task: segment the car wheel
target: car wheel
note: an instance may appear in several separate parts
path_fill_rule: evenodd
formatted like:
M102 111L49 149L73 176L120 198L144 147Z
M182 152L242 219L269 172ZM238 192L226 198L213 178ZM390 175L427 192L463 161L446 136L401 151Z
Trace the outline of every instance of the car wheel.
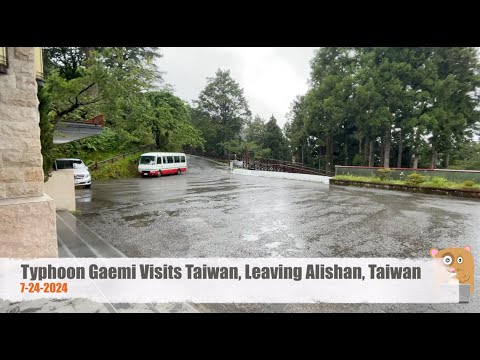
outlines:
M181 173L181 169L178 169L177 171L177 175L180 175Z

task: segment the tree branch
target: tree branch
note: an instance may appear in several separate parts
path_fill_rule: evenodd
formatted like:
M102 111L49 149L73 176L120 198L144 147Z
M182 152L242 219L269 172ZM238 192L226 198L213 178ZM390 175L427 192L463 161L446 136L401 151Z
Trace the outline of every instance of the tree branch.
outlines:
M58 109L55 110L57 118L60 118L67 114L72 112L81 106L82 106L94 103L100 100L100 98L98 98L92 101L84 103L80 103L78 99L78 96L85 92L97 83L94 82L89 85L80 91L75 98L75 103L69 100L69 101L72 105L68 108L64 110L60 111L58 111Z

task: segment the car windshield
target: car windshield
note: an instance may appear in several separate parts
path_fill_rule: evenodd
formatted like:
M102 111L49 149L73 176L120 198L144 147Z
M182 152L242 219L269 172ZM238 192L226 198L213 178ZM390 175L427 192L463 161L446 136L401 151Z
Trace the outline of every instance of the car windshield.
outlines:
M72 169L76 168L76 169L80 168L84 168L85 166L81 160L56 160L56 163L57 169Z
M151 164L152 162L155 163L155 156L141 156L140 163L140 164L147 165Z

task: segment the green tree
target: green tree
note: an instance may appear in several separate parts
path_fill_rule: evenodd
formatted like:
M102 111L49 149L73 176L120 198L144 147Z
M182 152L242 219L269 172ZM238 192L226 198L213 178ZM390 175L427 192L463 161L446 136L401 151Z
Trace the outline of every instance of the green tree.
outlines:
M41 151L43 159L43 168L45 179L47 181L49 174L53 167L53 162L54 160L52 152L53 146L53 140L54 126L52 122L51 116L52 115L48 113L49 111L50 100L48 96L43 87L39 87L37 93L39 101L39 108L40 120L39 124L40 128L40 133Z
M261 140L261 144L264 149L271 149L271 158L279 160L289 160L289 155L288 140L287 140L273 115L272 115L269 121L265 125L265 126Z
M148 127L143 125L148 123L149 117L149 104L145 96L145 92L154 89L157 83L161 83L162 78L153 61L160 56L155 48L45 48L45 85L40 96L41 134L45 160L44 167L49 168L49 159L52 155L47 153L53 148L51 132L56 122L64 120L85 120L104 113L107 125L118 135L121 144L145 144L153 142L152 133ZM86 143L94 142L94 139L87 139Z
M206 141L206 150L217 155L225 154L226 150L222 144L239 137L242 128L251 115L247 102L239 85L231 76L228 70L224 71L219 69L213 78L207 78L207 84L200 94L198 100L194 101L195 109L192 113L192 118L195 124L202 132Z
M355 61L352 48L334 48L322 48L317 51L311 63L311 73L310 88L305 97L305 104L308 114L305 125L308 134L314 134L318 138L323 138L325 146L325 167L327 171L332 171L334 164L335 137L339 135L344 139L344 129L343 125L349 116L349 102L353 95L353 72Z
M203 147L203 140L200 133L191 123L190 114L189 110L185 104L181 99L169 92L165 91L147 92L146 97L149 103L149 108L151 112L148 122L152 132L156 144L158 148L166 149L179 150L185 145L196 147Z
M479 103L478 97L474 96L476 88L480 85L479 64L475 48L457 47L455 48L433 48L433 61L436 66L437 76L431 90L431 106L425 114L428 125L428 130L431 136L429 141L431 145L431 156L430 167L435 168L438 164L438 154L442 153L445 158L445 163L448 168L448 157L453 148L460 143L465 141L465 131L470 128L479 120L477 107Z
M258 116L255 116L254 120L248 120L245 127L245 135L246 141L254 142L259 143L262 141L264 135L265 129L265 124L264 120L257 115Z

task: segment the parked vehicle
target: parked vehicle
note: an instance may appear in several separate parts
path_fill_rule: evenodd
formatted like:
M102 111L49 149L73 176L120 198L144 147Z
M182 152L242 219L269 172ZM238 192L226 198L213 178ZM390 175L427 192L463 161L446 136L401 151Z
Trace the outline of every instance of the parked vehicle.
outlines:
M81 159L71 158L63 158L59 159L56 159L54 163L54 170L73 169L74 171L74 186L83 186L87 188L91 188L91 176L86 165L85 165Z
M138 173L143 176L157 176L159 177L164 175L175 174L179 175L183 172L187 171L187 166L186 155L183 153L157 152L148 153L142 154L139 161L138 169Z

